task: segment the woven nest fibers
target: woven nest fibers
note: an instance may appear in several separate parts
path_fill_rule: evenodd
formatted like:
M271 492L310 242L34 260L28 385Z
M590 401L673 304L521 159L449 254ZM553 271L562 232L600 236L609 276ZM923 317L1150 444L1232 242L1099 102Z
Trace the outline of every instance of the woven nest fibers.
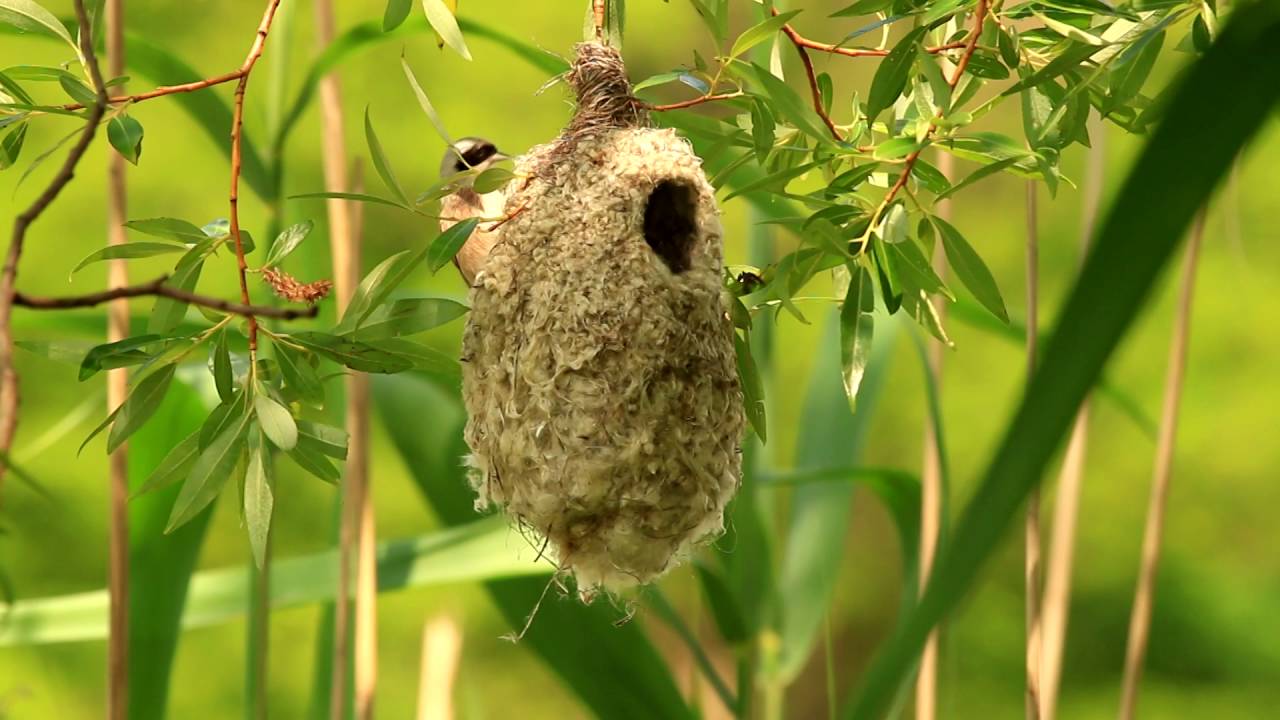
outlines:
M658 577L700 541L722 532L724 507L739 486L743 411L730 324L721 297L721 229L712 190L691 147L671 131L610 125L575 133L573 124L556 142L535 148L517 161L517 176L528 178L506 202L510 219L476 279L463 350L464 400L469 413L466 429L479 508L498 504L522 526L546 537L563 570L572 572L584 597L598 588L616 590Z

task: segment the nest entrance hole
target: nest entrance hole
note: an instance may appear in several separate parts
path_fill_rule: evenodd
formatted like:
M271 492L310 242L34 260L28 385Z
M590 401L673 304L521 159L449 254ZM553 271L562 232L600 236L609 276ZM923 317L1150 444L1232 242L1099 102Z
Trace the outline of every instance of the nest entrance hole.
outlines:
M688 183L671 180L663 180L658 183L648 198L644 216L644 234L646 242L675 275L690 269L692 245L697 237L697 193L694 187Z

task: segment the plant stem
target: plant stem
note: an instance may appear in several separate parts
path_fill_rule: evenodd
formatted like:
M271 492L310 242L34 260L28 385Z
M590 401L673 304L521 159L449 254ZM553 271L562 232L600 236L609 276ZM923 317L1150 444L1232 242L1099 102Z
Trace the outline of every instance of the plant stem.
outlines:
M450 720L454 719L453 691L462 648L463 635L456 619L443 614L424 624L422 639L417 716L418 720Z
M1090 412L1090 404L1087 398L1078 411L1059 479L1054 511L1044 593L1044 625L1040 713L1043 720L1055 720L1070 605L1074 550L1080 495L1083 482ZM1094 232L1105 176L1105 126L1100 117L1091 121L1092 145L1088 153L1081 221L1079 266L1083 265Z
M120 446L109 458L109 495L110 499L109 558L108 717L112 720L124 720L128 713L129 532L128 513L128 457L126 444ZM111 152L108 157L108 245L123 245L127 240L124 227L127 217L126 161L119 153ZM117 78L125 75L124 0L105 0L106 49L109 75ZM121 299L112 302L107 311L107 342L116 342L128 336L130 323L128 301ZM107 412L113 412L122 405L128 395L128 371L124 367L107 372ZM116 287L128 285L127 263L123 258L108 261L108 284Z
M919 591L922 594L929 578L940 535L944 488L942 482L941 461L937 433L931 413L925 412L921 483L921 524L920 528ZM915 692L915 711L917 720L933 720L937 714L937 681L938 639L936 630L929 635L921 657ZM945 347L940 341L932 340L928 345L928 371L933 374L937 393L941 396ZM954 176L954 158L949 154L941 152L938 156L938 169L949 179ZM944 220L951 220L952 204L948 198L936 204L936 214ZM946 266L944 253L936 250L933 259L933 269L942 277ZM937 309L939 324L945 323L947 305L944 301Z
M1033 720L1039 719L1039 706L1042 650L1040 593L1041 589L1041 555L1040 492L1037 484L1029 493L1024 528L1025 557L1024 574L1026 648L1026 682L1025 705L1026 719ZM1026 212L1027 230L1026 258L1027 326L1026 361L1028 382L1034 373L1037 361L1038 327L1038 227L1037 186L1033 180L1026 183Z
M302 309L247 305L201 295L165 284L169 276L162 276L142 284L113 288L83 295L48 298L33 296L20 292L14 294L13 305L35 310L59 310L93 306L126 298L150 296L167 297L231 314L247 317L262 317L286 320L316 317L318 311L315 306Z
M1171 479L1180 402L1186 365L1195 279L1199 253L1203 238L1206 212L1202 209L1196 220L1187 248L1171 345L1151 491L1143 540L1141 563L1129 627L1121 705L1119 713L1120 720L1132 720L1136 709L1137 696L1146 654L1169 488Z

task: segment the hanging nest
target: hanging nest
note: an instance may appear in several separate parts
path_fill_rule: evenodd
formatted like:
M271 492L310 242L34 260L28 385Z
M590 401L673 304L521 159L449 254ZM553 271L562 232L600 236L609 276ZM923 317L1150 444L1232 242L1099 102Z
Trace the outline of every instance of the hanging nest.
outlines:
M650 581L681 560L695 545L723 531L723 510L740 483L740 447L744 418L731 326L721 294L722 232L712 188L690 146L670 130L652 129L643 105L633 97L618 51L595 43L583 43L567 79L579 98L574 119L557 139L518 158L500 237L475 280L463 346L463 387L477 507L500 506L522 526L545 538L564 571L573 573L582 596Z

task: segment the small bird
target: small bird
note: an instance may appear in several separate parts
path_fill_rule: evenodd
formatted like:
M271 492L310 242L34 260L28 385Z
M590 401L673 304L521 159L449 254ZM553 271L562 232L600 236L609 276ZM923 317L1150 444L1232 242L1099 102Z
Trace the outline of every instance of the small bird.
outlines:
M460 179L458 190L442 199L440 227L442 232L469 217L500 218L504 211L506 200L505 187L481 195L473 189L474 175ZM440 176L442 180L470 170L482 172L497 163L510 158L497 150L493 142L477 137L465 137L456 141L447 149L440 166ZM454 262L468 286L472 285L491 248L499 238L499 229L486 230L480 225L454 257Z

